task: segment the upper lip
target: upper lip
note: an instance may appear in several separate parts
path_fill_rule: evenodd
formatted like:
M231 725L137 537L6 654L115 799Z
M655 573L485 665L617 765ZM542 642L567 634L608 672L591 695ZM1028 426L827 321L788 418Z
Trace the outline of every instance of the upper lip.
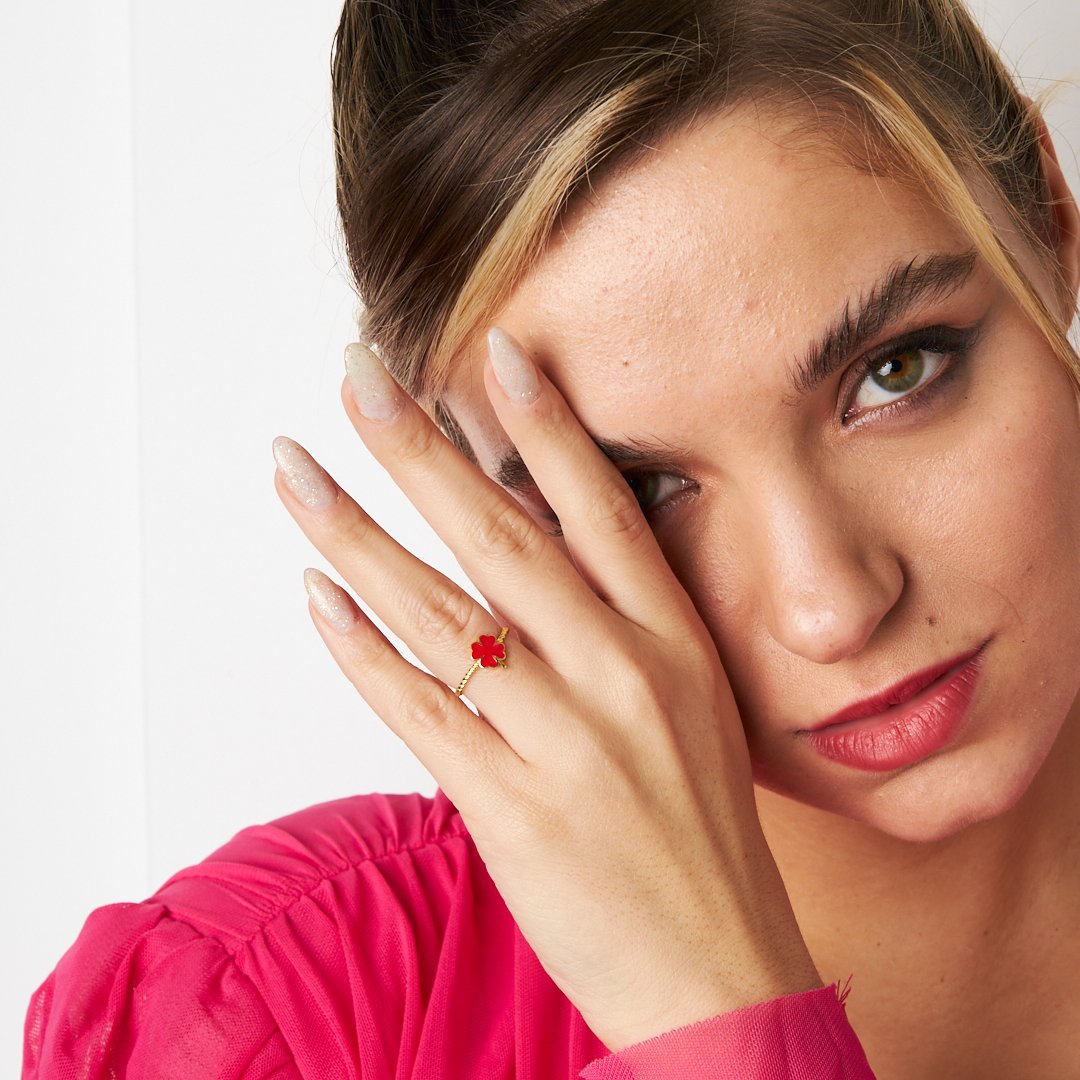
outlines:
M977 654L986 643L983 643L957 657L938 663L907 676L879 693L854 703L834 714L809 726L803 730L813 731L848 721L879 715L892 706L908 700L953 669L967 662Z

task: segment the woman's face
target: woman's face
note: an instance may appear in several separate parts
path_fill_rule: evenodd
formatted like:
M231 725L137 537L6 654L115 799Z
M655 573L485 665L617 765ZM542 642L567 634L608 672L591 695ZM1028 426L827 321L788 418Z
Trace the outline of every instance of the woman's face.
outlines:
M931 841L1007 810L1027 790L1080 691L1080 419L1074 387L1042 337L946 218L908 188L846 167L828 148L785 147L777 125L738 111L679 134L623 175L610 177L567 219L538 267L494 320L528 348L596 440L645 447L639 460L619 463L644 504L660 546L713 636L738 703L758 785L906 839ZM915 672L966 653L986 642L982 673L962 731L947 747L905 768L876 773L826 759L795 733ZM512 448L486 400L480 345L452 377L443 399L491 477ZM902 311L862 320L867 337L839 351L843 363L813 387L795 385L797 368L846 310L858 328L861 304L914 291ZM547 529L554 528L536 489L515 494ZM1024 264L1056 316L1063 307L1031 259ZM897 359L876 378L859 364L872 356L881 370L891 350Z

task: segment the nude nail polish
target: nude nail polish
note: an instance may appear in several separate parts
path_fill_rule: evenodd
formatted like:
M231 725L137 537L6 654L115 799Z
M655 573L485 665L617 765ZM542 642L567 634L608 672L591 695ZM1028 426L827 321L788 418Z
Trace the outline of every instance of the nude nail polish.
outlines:
M405 395L375 353L360 343L350 343L345 350L345 364L351 388L359 410L367 419L383 422L393 420L401 410Z
M273 439L272 450L279 469L288 487L308 509L322 509L332 504L337 499L337 486L329 476L299 444L283 435Z
M493 327L488 331L487 338L490 362L497 379L509 398L516 403L526 404L536 399L539 393L539 383L532 362L513 338L499 327Z
M326 575L314 568L307 568L304 572L304 584L313 605L324 619L340 632L347 632L357 621L353 608L346 594Z

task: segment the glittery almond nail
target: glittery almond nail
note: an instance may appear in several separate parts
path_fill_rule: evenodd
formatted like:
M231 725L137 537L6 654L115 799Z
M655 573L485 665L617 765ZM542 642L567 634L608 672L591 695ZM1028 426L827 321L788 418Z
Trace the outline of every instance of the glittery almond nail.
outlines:
M403 393L375 353L361 343L350 343L345 350L345 364L353 394L360 412L368 419L383 422L393 420L400 412L405 399Z
M273 440L272 450L279 469L288 487L304 505L311 509L322 509L332 504L337 499L337 486L317 462L296 442L284 436L278 436Z

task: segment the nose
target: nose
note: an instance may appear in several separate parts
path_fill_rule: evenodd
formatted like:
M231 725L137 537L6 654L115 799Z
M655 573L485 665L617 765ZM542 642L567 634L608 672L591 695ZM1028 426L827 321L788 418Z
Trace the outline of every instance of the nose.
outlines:
M765 625L776 642L789 651L816 663L829 664L858 653L898 600L904 588L904 574L899 559L860 516L858 500L841 498L835 491L804 477L773 488L756 498L757 535L752 580L756 583Z

